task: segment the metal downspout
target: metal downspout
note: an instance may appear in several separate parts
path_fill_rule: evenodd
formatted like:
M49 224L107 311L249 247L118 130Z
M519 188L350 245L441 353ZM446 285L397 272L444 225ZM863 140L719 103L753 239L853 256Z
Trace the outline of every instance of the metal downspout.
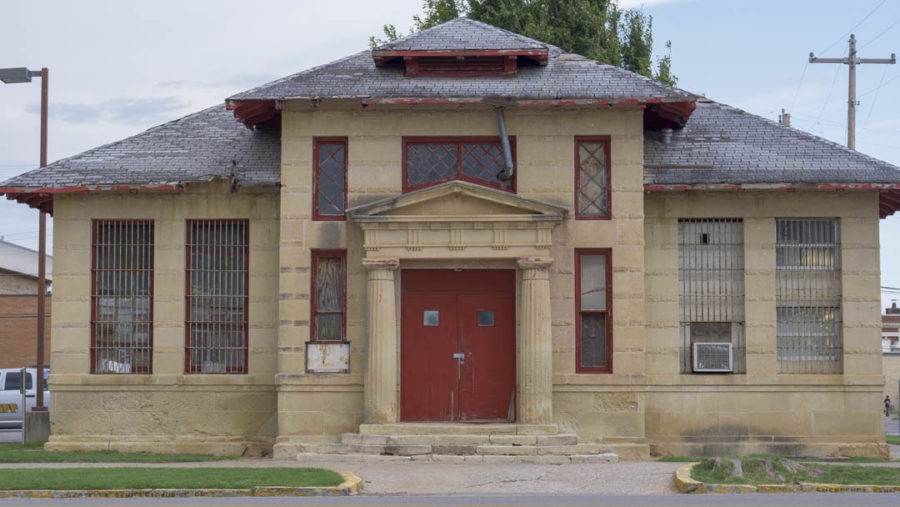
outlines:
M497 107L496 111L501 143L503 151L505 164L505 170L498 173L497 178L502 181L509 181L513 177L514 171L514 167L509 140L507 133L505 122L504 111L503 107Z

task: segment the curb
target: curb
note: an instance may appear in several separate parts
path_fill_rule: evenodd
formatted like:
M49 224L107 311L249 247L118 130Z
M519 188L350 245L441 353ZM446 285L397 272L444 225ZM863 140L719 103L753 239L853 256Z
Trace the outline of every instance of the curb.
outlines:
M813 493L896 493L900 492L900 485L852 485L813 483L785 484L763 484L758 486L737 484L708 484L692 479L691 474L692 468L699 463L689 463L678 468L675 473L675 484L677 489L683 493L695 494L714 493Z
M0 498L52 498L57 499L80 498L165 498L188 497L240 497L244 496L261 497L304 496L346 496L358 494L362 489L362 479L351 472L345 471L340 473L344 479L343 483L334 487L288 487L266 486L243 489L118 489L92 490L0 490Z

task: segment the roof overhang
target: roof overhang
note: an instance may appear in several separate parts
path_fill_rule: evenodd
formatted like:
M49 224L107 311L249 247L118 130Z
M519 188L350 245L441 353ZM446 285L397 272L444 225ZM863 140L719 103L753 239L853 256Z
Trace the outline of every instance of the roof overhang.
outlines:
M467 58L490 57L507 57L512 56L528 58L541 65L546 65L549 59L549 48L533 48L528 49L486 50L396 50L376 49L372 50L372 55L375 65L379 67L395 59L457 57Z
M226 109L233 112L235 118L249 128L281 129L281 101L271 100L228 100L226 103Z
M885 218L900 210L900 183L887 183L883 184L875 183L750 183L744 184L713 183L709 184L644 184L644 192L674 192L697 191L764 191L768 190L791 191L877 191L879 195L879 218Z

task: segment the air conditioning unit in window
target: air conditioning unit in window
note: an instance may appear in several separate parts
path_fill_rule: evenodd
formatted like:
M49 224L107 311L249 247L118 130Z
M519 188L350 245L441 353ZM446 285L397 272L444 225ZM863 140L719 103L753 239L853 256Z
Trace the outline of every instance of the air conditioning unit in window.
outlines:
M709 343L695 342L693 345L693 372L733 372L733 351L731 343Z

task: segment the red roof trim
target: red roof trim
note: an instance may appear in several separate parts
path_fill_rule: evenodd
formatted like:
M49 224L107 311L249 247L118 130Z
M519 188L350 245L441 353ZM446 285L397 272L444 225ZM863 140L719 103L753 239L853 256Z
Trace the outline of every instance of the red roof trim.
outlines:
M520 56L529 58L542 65L546 65L549 58L549 49L545 48L539 49L484 50L388 50L378 49L372 50L372 56L376 66L381 66L390 61L398 58L411 57L451 57L458 56L473 57L496 56Z

